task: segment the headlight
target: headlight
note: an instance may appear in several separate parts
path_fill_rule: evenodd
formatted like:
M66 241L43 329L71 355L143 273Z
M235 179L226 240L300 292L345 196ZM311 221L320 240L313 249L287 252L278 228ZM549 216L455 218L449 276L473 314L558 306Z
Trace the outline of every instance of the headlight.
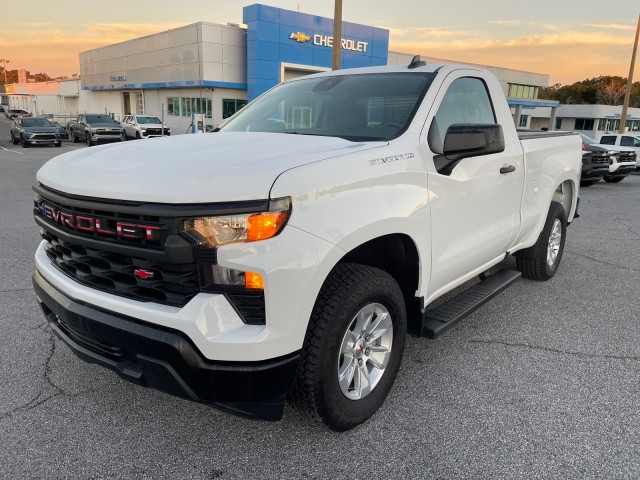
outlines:
M26 137L29 138L34 138L35 136L35 134L33 133L27 133Z
M615 151L608 151L608 154L611 156L613 156L617 154L617 152Z
M90 130L89 131L92 133L96 133L97 131L97 129L92 127L88 129Z
M249 242L268 239L277 235L282 229L288 220L291 209L291 202L289 197L269 201L269 211L243 214L207 217L196 218L183 220L182 225L182 231L194 240L200 245L214 247L241 242Z

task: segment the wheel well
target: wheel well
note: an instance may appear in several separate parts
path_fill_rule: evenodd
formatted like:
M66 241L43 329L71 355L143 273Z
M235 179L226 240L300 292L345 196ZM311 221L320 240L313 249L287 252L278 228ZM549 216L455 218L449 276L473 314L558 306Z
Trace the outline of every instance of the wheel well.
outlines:
M568 219L570 214L573 201L574 188L573 184L570 180L566 180L558 186L553 195L552 201L555 201L562 204L565 210Z
M392 234L373 239L357 247L346 254L338 263L356 263L371 266L386 271L396 280L402 290L407 311L408 330L414 334L421 326L421 301L415 296L419 280L419 255L414 242L409 236L402 234Z

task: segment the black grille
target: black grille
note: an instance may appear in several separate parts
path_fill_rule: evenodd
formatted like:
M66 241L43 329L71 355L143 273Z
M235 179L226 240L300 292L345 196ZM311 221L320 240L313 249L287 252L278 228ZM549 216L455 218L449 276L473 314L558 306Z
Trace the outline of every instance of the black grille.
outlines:
M32 138L35 140L56 140L57 138L55 134L50 134L36 133Z
M43 229L40 234L48 242L45 247L46 253L56 267L66 274L80 283L104 291L142 301L150 301L177 306L183 306L199 292L197 267L195 263L170 265L155 263L143 258L90 248L68 241L64 241ZM150 278L140 278L146 275Z
M248 291L244 292L225 293L229 300L235 307L247 324L256 325L261 325L265 324L265 300L263 291Z
M147 128L146 130L146 134L149 135L160 135L162 134L162 130L158 128Z
M177 219L169 219L156 216L126 213L109 210L109 205L102 205L96 204L96 208L79 208L37 196L34 200L34 216L45 223L52 224L57 228L75 236L115 243L137 245L148 248L161 249L169 235L178 232L178 224ZM136 235L118 235L118 224L142 225L152 228L150 238L145 233L141 227ZM87 229L86 223L84 229L78 227L76 216L85 216L93 221L93 229ZM66 222L61 215L73 215L73 220ZM100 220L101 230L95 228L95 220Z
M635 161L636 157L636 156L635 152L619 152L618 155L618 161L621 162L626 162Z

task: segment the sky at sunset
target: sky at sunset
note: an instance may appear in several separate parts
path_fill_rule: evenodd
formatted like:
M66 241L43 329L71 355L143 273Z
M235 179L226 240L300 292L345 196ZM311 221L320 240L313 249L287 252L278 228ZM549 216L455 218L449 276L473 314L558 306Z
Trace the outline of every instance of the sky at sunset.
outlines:
M343 20L390 29L390 50L421 54L434 57L550 74L550 84L565 84L602 75L627 76L640 6L640 0L611 0L607 2L591 0L538 0L531 2L509 0L401 0L393 1L371 0L343 0ZM54 77L79 73L78 52L200 21L215 23L242 23L242 7L256 2L233 0L182 0L178 2L163 0L109 0L105 2L73 2L66 0L29 0L27 9L14 9L21 14L4 15L0 32L0 58L9 59L8 70L23 68L33 73L45 72ZM333 0L267 2L265 4L316 15L333 17ZM635 71L634 80L640 80L640 64Z

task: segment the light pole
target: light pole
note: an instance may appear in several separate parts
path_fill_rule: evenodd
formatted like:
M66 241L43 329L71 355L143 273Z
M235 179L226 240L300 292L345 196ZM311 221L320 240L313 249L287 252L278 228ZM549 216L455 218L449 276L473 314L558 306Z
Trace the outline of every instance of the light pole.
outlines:
M335 0L334 11L333 45L332 50L332 70L340 70L341 37L342 17L342 0Z
M5 87L7 84L7 75L6 64L11 62L7 59L0 59L0 63L1 61L3 63L5 82Z
M625 133L626 125L626 119L627 115L630 96L631 87L633 83L633 78L636 53L637 55L638 42L640 34L640 16L639 14L634 44L629 73L627 83L623 107L621 116L620 125L618 133L621 134Z

